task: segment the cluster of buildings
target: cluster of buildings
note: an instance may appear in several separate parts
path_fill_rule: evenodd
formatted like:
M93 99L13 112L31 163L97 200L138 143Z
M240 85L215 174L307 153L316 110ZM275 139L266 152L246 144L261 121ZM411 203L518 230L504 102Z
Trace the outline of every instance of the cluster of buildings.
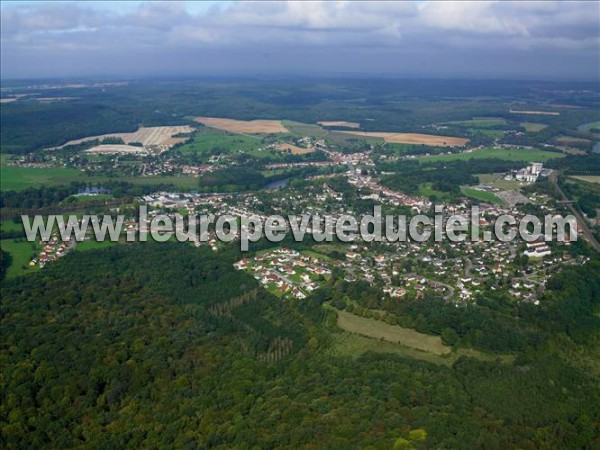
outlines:
M426 198L418 196L411 196L402 192L380 185L380 179L372 177L368 174L364 174L359 170L354 170L347 174L349 184L359 188L369 189L372 193L362 197L380 201L396 206L407 206L412 208L416 211L421 212L430 209L432 203Z
M543 164L534 162L524 168L514 171L507 173L504 178L506 180L511 180L515 179L522 182L527 183L533 183L537 181L538 177L544 174Z
M42 246L42 249L37 257L32 259L28 265L32 266L38 265L41 269L48 263L56 260L66 255L67 253L72 247L74 243L73 241L62 241L57 234L53 234L48 242L39 241Z
M320 282L331 275L331 269L324 264L322 260L314 256L305 254L286 248L261 253L250 259L245 258L233 265L237 270L249 270L257 280L270 291L279 296L291 296L298 299L305 299L307 295L318 287Z

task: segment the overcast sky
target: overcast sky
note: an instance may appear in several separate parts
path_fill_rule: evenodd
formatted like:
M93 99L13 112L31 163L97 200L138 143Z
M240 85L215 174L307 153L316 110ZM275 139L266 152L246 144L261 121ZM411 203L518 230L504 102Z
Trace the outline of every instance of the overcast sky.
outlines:
M3 1L1 8L1 77L8 78L69 76L126 76L130 77L175 75L188 76L219 75L377 75L403 77L470 78L514 78L600 80L600 2L427 2L257 2L201 2L88 2L84 3Z

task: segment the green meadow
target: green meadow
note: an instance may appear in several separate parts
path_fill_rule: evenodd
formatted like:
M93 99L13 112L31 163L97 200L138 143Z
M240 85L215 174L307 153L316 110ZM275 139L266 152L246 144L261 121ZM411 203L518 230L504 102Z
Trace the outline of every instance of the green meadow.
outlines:
M467 196L487 203L504 205L506 203L498 197L493 193L466 187L460 189L463 193L463 194Z
M422 162L433 162L478 159L501 159L509 161L538 162L545 162L551 159L556 158L563 157L563 154L534 149L500 148L490 148L492 147L465 153L467 152L452 154L428 156L424 156L417 158Z
M0 241L0 247L2 250L10 255L11 261L10 265L8 268L6 276L11 277L22 275L39 270L39 266L29 266L31 259L39 254L40 246L37 242L29 242L24 239L4 239Z
M262 145L262 141L260 137L238 134L228 133L224 131L208 128L201 128L194 136L191 141L178 148L178 151L184 153L196 153L200 155L208 153L214 149L228 152L240 150L246 153L251 153L257 150Z
M73 181L79 181L84 179L82 173L75 169L63 168L59 167L55 168L38 168L7 166L3 164L0 167L0 187L2 191L15 190L23 190L30 187L52 186L63 185L67 184Z

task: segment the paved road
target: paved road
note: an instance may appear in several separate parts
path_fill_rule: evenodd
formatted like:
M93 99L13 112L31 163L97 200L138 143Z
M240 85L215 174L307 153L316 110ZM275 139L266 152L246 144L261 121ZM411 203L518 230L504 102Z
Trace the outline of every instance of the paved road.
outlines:
M600 245L589 228L586 221L572 204L569 199L560 187L557 182L558 175L554 171L550 177L550 179L560 196L567 206L576 218L581 227L582 231L584 237L588 242L596 251L600 252Z

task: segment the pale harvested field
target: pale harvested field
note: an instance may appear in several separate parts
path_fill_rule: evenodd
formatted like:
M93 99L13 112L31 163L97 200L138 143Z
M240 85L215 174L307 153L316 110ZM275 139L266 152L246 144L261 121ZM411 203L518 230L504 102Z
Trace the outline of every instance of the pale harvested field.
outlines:
M390 143L417 144L421 144L433 146L464 146L468 141L468 139L464 138L413 133L372 132L344 131L338 131L336 132L366 137L376 137L383 138L385 142Z
M583 143L588 143L591 141L588 139L571 137L569 136L562 136L555 139L558 142L566 144Z
M0 104L9 103L13 102L17 100L17 98L3 98L1 99L0 100Z
M278 120L255 120L247 121L224 118L202 117L195 117L194 120L207 126L238 134L264 134L287 133L290 131Z
M70 145L74 145L85 142L91 141L96 139L101 140L105 138L120 138L127 144L134 142L138 142L147 147L157 146L160 150L165 150L178 143L185 142L187 138L173 136L183 133L190 133L195 130L187 124L183 126L146 127L140 127L137 131L129 133L114 133L88 137L70 141L57 148L61 148Z
M543 111L527 110L512 110L511 108L510 113L513 114L536 115L538 115L559 116L561 114L558 112Z
M96 154L146 154L147 152L143 147L139 147L135 146L119 144L103 144L94 147L85 151L85 153Z
M443 344L440 337L428 335L410 329L388 324L379 320L361 317L344 311L336 310L338 316L337 325L346 331L377 339L382 339L389 342L396 343L412 348L438 355L450 353L451 348Z
M280 151L287 152L288 150L293 154L306 154L310 153L314 151L312 148L306 148L297 146L292 144L284 143L275 144Z
M320 125L327 127L335 127L335 126L339 127L356 128L360 128L360 124L356 122L338 121L318 121L317 124Z
M79 97L35 97L35 99L39 102L46 103L50 102L67 101L81 98Z

